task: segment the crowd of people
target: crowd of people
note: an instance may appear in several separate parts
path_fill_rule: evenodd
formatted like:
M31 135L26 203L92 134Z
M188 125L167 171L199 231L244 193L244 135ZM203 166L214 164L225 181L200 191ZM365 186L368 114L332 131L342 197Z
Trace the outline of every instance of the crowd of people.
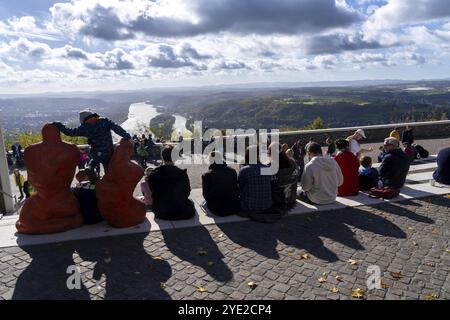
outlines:
M408 127L401 133L396 127L383 142L378 159L381 163L378 169L372 168L372 158L366 154L374 150L362 148L361 142L367 138L364 130L360 129L347 138L334 141L330 138L326 139L326 150L312 138L307 144L299 140L290 146L287 144L271 143L268 149L269 163L262 163L261 159L252 159L251 155L261 155L257 146L249 146L246 151L245 158L238 172L227 165L223 155L216 150L209 155L210 167L202 177L202 192L205 201L203 207L213 215L224 216L236 214L264 222L276 221L290 210L298 200L315 205L324 205L334 203L337 197L355 196L361 191L367 191L371 196L385 198L397 196L405 183L411 163L420 155L425 158L424 148L414 144L414 137L412 129ZM95 185L100 177L100 164L107 173L110 160L114 151L111 130L124 138L134 141L134 153L139 164L145 169L145 180L141 185L144 203L154 212L156 218L166 220L182 220L192 218L195 214L195 206L190 198L191 188L187 170L178 168L172 158L173 146L167 145L160 151L151 135L131 136L117 124L89 110L80 112L81 127L71 129L58 122L53 123L63 133L70 136L82 136L87 137L91 152L81 150L80 154L79 171L76 176L78 182L73 191L81 202L86 204L85 215L87 221L97 221L99 210L95 210ZM437 159L438 167L432 178L437 182L450 185L450 147L439 152ZM20 191L21 198L30 196L33 188L18 170L14 170L14 180ZM147 168L147 160L156 158L160 152L162 163L155 168ZM274 161L278 164L278 171L271 175L263 174L264 169L268 169ZM15 150L22 150L15 145Z

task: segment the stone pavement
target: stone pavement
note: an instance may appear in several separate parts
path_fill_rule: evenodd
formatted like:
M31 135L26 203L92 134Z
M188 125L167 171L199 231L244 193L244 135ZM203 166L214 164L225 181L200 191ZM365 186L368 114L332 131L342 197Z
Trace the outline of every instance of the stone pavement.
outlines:
M363 289L363 299L450 299L450 198L446 196L434 196L420 200L406 200L402 202L386 202L378 205L302 214L290 216L275 224L267 225L248 221L180 229L169 229L156 232L35 246L0 249L0 299L261 299L358 299L351 297L352 290ZM367 268L371 265L379 266L382 277L382 289L368 290L366 286ZM68 277L67 268L75 263L81 271L82 285L81 290L68 290L66 284Z

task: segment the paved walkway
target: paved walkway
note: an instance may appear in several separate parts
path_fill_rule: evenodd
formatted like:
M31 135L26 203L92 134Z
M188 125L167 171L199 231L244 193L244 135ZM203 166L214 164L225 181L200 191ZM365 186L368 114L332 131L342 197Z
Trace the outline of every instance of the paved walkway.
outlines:
M0 299L239 299L358 299L351 296L358 288L362 289L362 299L450 299L450 197L436 196L422 200L408 200L398 203L384 203L371 207L345 208L340 210L289 216L277 224L267 225L247 221L180 229L169 229L155 232L27 247L15 247L0 249ZM367 268L375 264L381 269L382 289L366 290ZM74 264L80 267L82 282L81 290L68 290L66 284L68 276L67 267Z

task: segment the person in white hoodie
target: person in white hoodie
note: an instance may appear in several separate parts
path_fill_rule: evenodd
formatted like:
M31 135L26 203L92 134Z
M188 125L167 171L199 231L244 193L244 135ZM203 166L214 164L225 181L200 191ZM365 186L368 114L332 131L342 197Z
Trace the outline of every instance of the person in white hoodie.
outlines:
M335 202L338 191L338 187L343 184L343 176L340 168L336 161L329 157L323 157L322 149L320 145L316 143L310 143L308 146L307 152L311 160L306 166L301 181L302 193L299 198L313 204L323 205Z

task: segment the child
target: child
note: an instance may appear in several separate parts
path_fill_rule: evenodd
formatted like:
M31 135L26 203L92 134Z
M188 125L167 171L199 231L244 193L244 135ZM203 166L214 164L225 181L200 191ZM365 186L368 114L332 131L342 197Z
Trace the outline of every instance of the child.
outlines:
M88 169L79 171L76 175L76 179L78 182L75 188L72 189L72 191L78 200L80 204L80 208L81 214L83 218L84 224L95 224L103 220L98 208L95 187L95 180L94 183L91 179L91 171Z
M371 157L365 156L361 159L360 165L361 163L361 165L359 169L359 178L360 190L363 191L367 191L371 189L371 188L378 187L379 174L377 170L374 168L372 168L372 161Z

